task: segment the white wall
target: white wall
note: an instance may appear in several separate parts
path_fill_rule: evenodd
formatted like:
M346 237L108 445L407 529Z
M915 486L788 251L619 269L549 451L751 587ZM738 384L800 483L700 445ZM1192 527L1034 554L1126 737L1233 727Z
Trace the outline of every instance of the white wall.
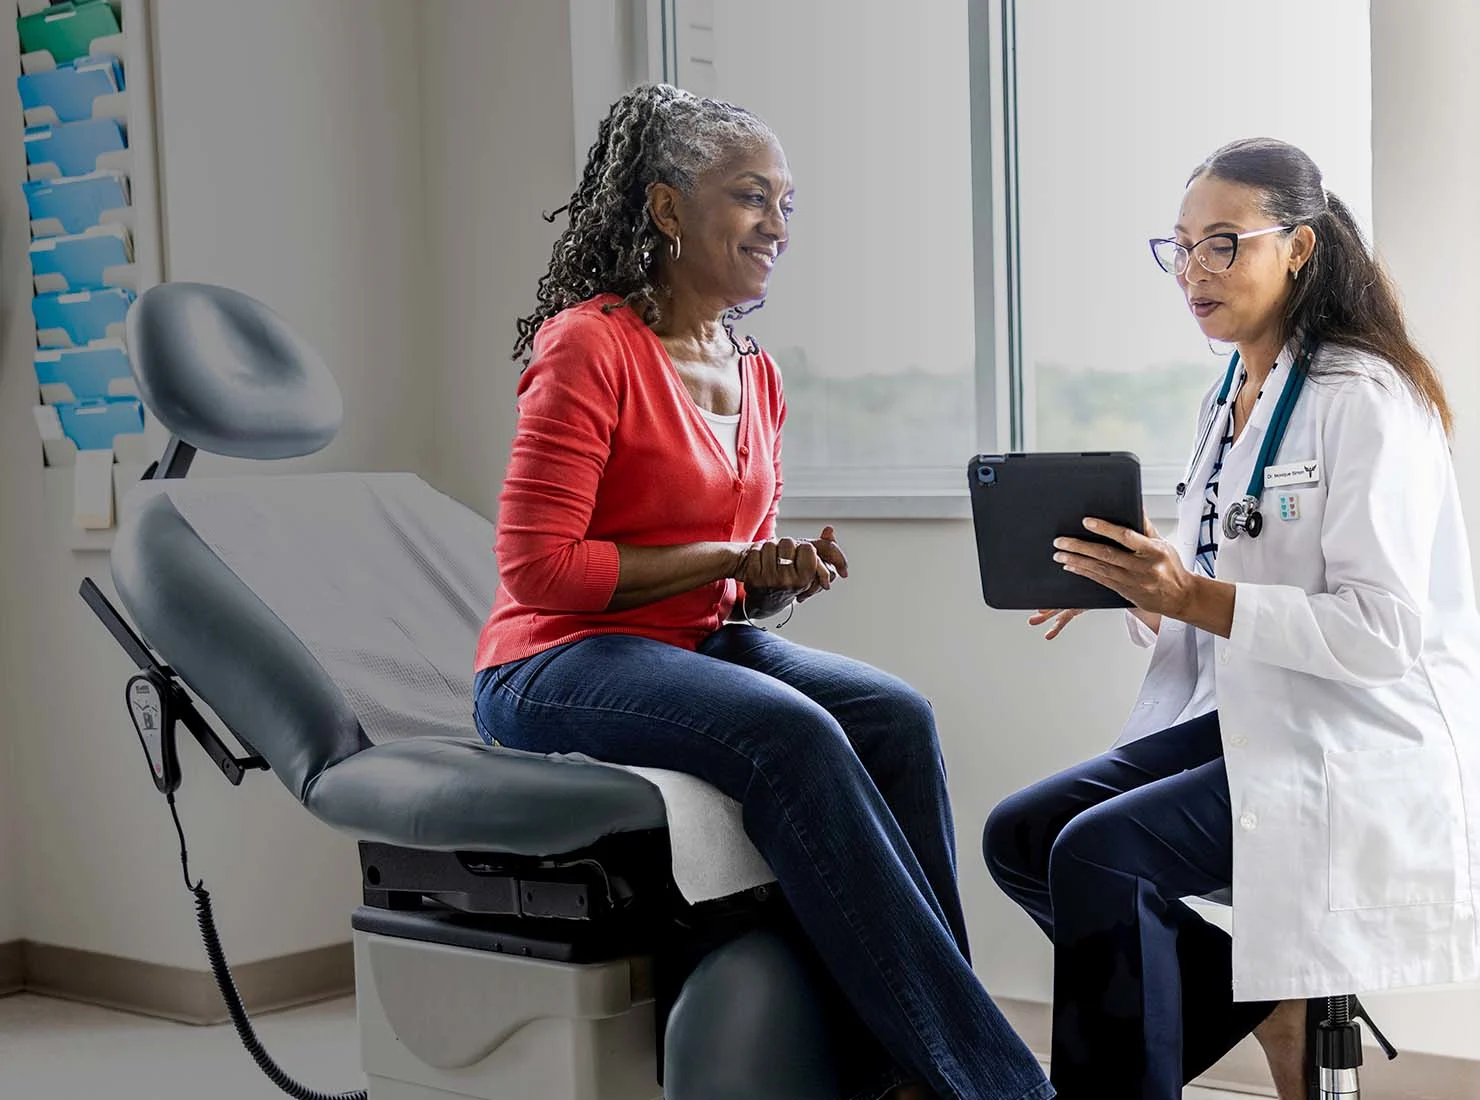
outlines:
M20 866L19 837L20 822L14 803L14 783L9 731L0 730L0 945L20 938L22 929L19 891L22 875Z
M8 613L26 600L32 579L27 574L39 558L35 526L21 518L40 514L40 452L30 412L35 390L30 351L34 344L30 313L31 289L27 251L29 241L28 212L18 183L27 176L21 139L24 123L17 95L0 96L0 178L7 182L0 192L0 523L0 607L7 610L0 633L0 751L0 944L23 937L20 792L24 787L14 765L18 742L42 729L29 720L29 685L35 665L34 634L40 624ZM13 89L20 69L15 20L0 20L0 86Z
M338 441L303 466L419 469L428 463L435 356L428 352L422 294L424 268L416 7L393 0L252 0L162 0L158 7L158 101L162 180L168 219L167 276L227 284L264 299L319 348L345 392L345 427ZM105 581L106 557L60 551L9 518L41 514L29 457L4 466L7 598L4 624L6 712L21 733L16 764L26 831L24 935L34 940L196 969L205 964L167 810L150 785L120 699L130 665L75 595L83 572ZM181 753L187 772L179 803L191 848L193 872L211 888L229 959L244 962L344 941L359 885L354 843L313 821L273 776L255 773L233 791L187 738ZM11 422L24 408L21 371L6 371L6 440L28 441L34 430ZM28 683L8 662L32 645L40 674ZM247 468L204 458L198 470Z
M1420 5L1401 0L1371 0L1373 16L1374 233L1377 249L1401 292L1414 337L1441 372L1456 415L1454 453L1474 553L1480 557L1480 323L1474 303L1480 300L1480 227L1475 220L1477 183L1480 179L1480 120L1472 106L1480 101L1480 71L1475 64L1473 44L1480 39L1480 8L1470 0L1438 0ZM1363 998L1391 1039L1405 1048L1480 1057L1480 982L1422 991L1375 994Z
M345 394L344 426L339 436L311 465L381 469L423 468L430 456L429 420L439 363L428 350L423 301L425 265L418 6L394 0L252 0L162 0L158 7L159 100L169 279L218 281L260 298L283 314L325 357Z
M1480 7L1466 0L1441 0L1417 6L1400 0L1373 0L1374 102L1374 217L1377 246L1403 297L1413 334L1441 372L1456 413L1455 457L1462 482L1474 546L1480 553L1480 338L1480 313L1472 306L1480 297L1480 226L1476 222L1476 186L1480 176L1480 118L1472 108L1480 99L1480 72L1467 45L1480 38Z
M490 518L494 517L515 417L514 399L520 365L510 359L518 317L533 310L537 282L564 221L547 223L541 215L562 206L575 185L570 26L567 5L540 0L440 0L422 7L426 185L432 292L429 317L439 341L434 468L438 487Z
M20 890L23 880L21 861L21 819L16 802L17 780L13 762L14 752L13 741L18 736L16 723L10 720L0 720L0 946L22 938L23 930ZM0 684L0 714L13 715L11 707L13 692ZM0 561L8 560L5 552L11 540L0 536ZM4 401L14 390L12 386L0 384L0 401ZM7 514L5 497L0 494L0 515ZM9 653L10 645L0 646L0 661ZM12 667L9 662L5 659L5 667Z

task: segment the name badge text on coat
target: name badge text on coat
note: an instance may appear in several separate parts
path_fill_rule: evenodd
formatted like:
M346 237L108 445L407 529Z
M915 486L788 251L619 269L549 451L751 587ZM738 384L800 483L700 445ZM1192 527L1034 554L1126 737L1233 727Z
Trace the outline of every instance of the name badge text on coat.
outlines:
M1309 460L1267 467L1264 473L1264 487L1275 488L1297 485L1319 484L1319 463L1314 459Z

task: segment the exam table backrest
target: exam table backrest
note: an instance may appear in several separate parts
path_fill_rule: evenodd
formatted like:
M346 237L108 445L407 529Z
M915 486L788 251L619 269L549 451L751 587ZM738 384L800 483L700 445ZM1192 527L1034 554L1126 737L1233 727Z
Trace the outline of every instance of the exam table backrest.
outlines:
M120 599L150 644L230 729L260 755L310 813L360 839L442 851L489 851L539 857L582 851L614 834L652 832L666 826L665 804L658 788L637 774L576 757L549 756L486 746L473 729L472 668L476 639L496 582L490 562L490 523L409 473L339 473L146 480L129 492L115 543L112 568Z
M206 701L226 726L249 742L301 802L310 781L326 769L370 745L347 701L295 634L240 581L180 515L167 495L156 493L123 513L110 559L114 585L141 633L199 698Z

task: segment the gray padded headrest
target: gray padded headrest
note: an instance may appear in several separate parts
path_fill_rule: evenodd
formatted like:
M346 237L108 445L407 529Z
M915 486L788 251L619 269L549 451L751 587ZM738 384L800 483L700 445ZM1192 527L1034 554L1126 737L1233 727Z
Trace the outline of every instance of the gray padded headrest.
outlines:
M173 282L153 286L138 297L127 316L127 338L133 371L143 403L173 435L201 451L233 457L265 460L295 457L316 452L333 440L344 412L339 388L322 359L269 308L241 292L201 283Z

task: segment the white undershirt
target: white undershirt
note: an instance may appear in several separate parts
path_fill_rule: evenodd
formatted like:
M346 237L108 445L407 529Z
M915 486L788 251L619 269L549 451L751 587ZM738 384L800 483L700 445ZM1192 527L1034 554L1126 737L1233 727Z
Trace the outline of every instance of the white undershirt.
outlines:
M732 466L738 473L738 459L737 454L740 414L721 415L699 407L699 412L705 420L728 457Z

